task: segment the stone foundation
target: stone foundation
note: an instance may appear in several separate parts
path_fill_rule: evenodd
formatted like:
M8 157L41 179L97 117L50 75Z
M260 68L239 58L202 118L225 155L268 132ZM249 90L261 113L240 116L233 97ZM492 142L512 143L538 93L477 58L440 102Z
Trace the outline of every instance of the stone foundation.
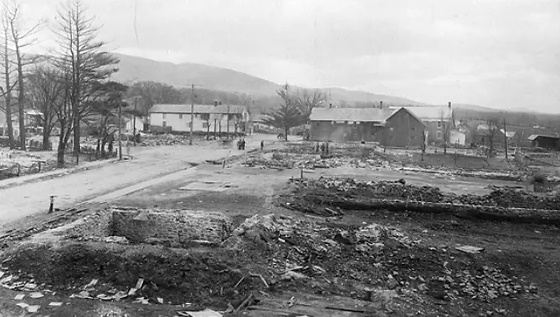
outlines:
M222 213L185 210L160 210L129 208L110 208L95 213L87 217L73 227L65 231L64 235L69 238L97 241L106 241L108 237L123 237L132 243L139 243L162 244L174 247L186 247L194 243L211 244L219 244L230 236L233 230L231 219Z
M220 243L228 237L232 231L232 222L228 217L220 213L216 213L200 211L180 210L123 210L115 209L113 212L113 224L112 222L113 235L125 237L133 243L165 243L184 245L189 243L202 241L214 244Z

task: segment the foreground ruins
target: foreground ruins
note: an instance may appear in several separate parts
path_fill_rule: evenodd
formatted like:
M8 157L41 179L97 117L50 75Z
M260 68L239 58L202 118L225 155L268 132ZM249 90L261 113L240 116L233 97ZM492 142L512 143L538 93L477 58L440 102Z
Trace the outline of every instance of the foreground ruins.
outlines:
M560 312L560 255L559 251L560 197L553 187L546 193L536 193L528 189L526 166L464 156L427 154L422 162L418 152L382 149L362 144L332 145L330 155L317 154L315 144L303 142L283 144L279 142L263 151L253 151L232 158L227 162L214 159L193 168L193 177L158 184L117 198L104 204L86 204L63 210L1 235L0 296L3 302L0 308L13 314L33 314L37 316L184 316L558 316Z

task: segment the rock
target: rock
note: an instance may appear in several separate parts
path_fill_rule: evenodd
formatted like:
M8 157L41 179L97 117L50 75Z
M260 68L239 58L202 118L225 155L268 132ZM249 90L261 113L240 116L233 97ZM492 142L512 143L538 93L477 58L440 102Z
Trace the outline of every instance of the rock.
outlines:
M475 246L463 245L455 248L458 250L466 253L477 254L485 250L484 248L476 247Z
M315 265L313 265L312 268L313 273L317 275L321 275L326 273L326 270L323 268L319 266Z
M396 288L398 285L398 283L396 279L391 275L389 275L387 281L386 281L388 289L392 290Z
M290 280L305 279L309 277L304 274L293 271L288 271L280 276L280 280L286 281Z
M344 230L345 231L341 231L335 235L334 239L335 241L340 243L349 245L354 244L354 240L350 234L349 232Z
M386 236L386 231L384 227L380 225L376 224L372 224L362 228L356 232L356 237L357 241L379 242L383 237L385 234Z
M371 251L371 248L366 244L360 244L355 247L356 251L361 252L367 253Z
M324 243L332 247L334 247L338 246L338 243L335 241L331 239L326 239L322 241L324 242Z

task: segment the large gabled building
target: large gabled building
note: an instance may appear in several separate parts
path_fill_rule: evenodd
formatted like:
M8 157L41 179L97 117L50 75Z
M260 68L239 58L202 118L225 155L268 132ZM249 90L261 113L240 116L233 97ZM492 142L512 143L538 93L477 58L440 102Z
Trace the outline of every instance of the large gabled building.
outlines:
M348 142L356 141L371 142L378 142L383 145L388 146L402 147L413 146L420 146L423 144L424 126L420 119L405 108L393 109L367 108L313 108L310 118L310 140L317 141L325 141Z
M414 106L404 107L421 120L425 125L427 133L426 137L428 144L435 145L441 145L447 138L447 142L450 142L452 128L454 130L453 114L453 110L450 103L448 106Z
M196 105L174 104L155 104L149 111L149 122L151 131L166 131L189 132L192 124L193 132L219 131L222 132L244 132L248 129L249 115L246 107L237 105L225 105L217 103L213 105ZM191 110L193 119L191 124Z

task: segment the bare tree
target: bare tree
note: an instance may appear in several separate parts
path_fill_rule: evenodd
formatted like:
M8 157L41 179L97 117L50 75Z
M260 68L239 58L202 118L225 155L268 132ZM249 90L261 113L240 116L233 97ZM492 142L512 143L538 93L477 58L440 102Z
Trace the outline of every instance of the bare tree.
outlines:
M58 21L54 31L58 41L59 47L56 64L62 73L68 75L66 84L69 85L69 100L72 113L72 123L65 123L69 129L73 131L74 139L74 152L77 156L80 151L80 122L91 110L86 106L100 94L93 88L97 82L106 80L112 72L118 71L113 66L119 62L117 58L106 52L100 51L106 43L96 40L99 29L94 23L94 19L88 16L85 8L80 0L73 0L58 11L57 17Z
M11 51L9 43L10 36L10 26L8 16L4 10L2 16L2 71L4 79L4 85L0 88L2 96L4 99L4 111L6 116L10 150L15 147L12 118L12 93L14 86L11 81L11 77L14 71L10 58Z
M488 119L486 123L487 127L487 129L485 135L486 136L489 148L487 155L489 157L493 156L494 150L494 141L495 137L499 131L499 126L498 119Z
M295 97L295 101L305 119L306 122L308 122L313 108L317 107L327 100L327 95L322 91L317 89L313 90L304 89L299 91Z
M25 151L26 145L25 120L24 114L25 106L25 80L24 67L30 64L35 63L38 58L35 56L29 56L22 51L30 45L34 44L35 40L34 35L41 24L41 22L29 28L22 27L22 20L20 16L20 5L12 1L12 3L5 1L3 4L3 13L4 43L6 46L11 45L11 49L7 47L5 49L6 56L4 58L5 63L11 62L15 64L17 76L14 84L17 84L17 97L19 124L20 147ZM13 60L8 59L8 55L13 55ZM5 85L8 86L9 77Z
M60 100L64 88L56 70L45 66L37 66L31 73L27 75L28 89L31 100L32 107L38 110L41 114L41 123L43 127L43 149L48 151L50 142L50 135L57 122L56 110L57 104Z

